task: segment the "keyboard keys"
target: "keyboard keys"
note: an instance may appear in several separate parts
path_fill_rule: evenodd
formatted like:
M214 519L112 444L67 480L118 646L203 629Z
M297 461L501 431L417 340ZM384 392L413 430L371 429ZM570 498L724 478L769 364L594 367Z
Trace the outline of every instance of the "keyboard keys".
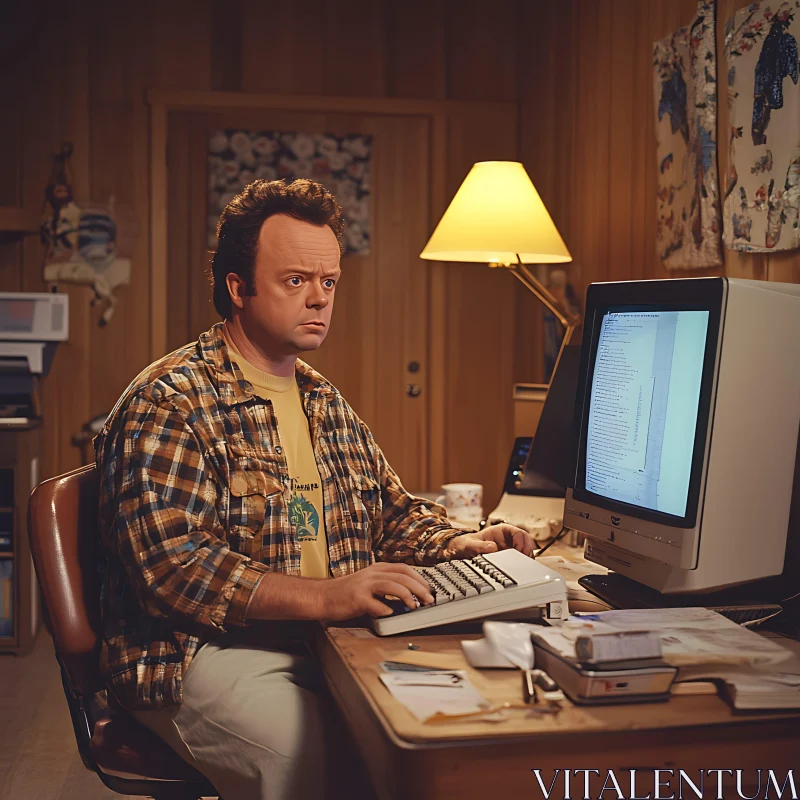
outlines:
M428 567L415 567L417 571L428 584L437 606L464 599L494 592L496 588L487 577L505 589L512 588L518 584L513 579L482 556L478 556L471 560L455 560ZM405 612L398 609L399 614Z
M499 583L505 588L510 588L517 585L515 581L496 567L488 560L481 556L477 556L472 560L472 564L475 568L484 573L494 580Z
M467 561L450 561L431 567L422 567L416 568L418 572L430 586L436 605L454 601L492 592L495 588Z

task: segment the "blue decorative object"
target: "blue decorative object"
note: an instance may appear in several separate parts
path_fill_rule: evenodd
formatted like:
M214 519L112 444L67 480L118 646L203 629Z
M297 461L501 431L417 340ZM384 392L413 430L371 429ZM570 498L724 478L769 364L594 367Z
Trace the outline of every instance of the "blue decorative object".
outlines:
M775 16L770 25L770 29L764 41L755 71L753 102L752 137L754 145L766 144L765 131L769 123L771 109L783 109L783 81L788 76L796 85L798 81L798 48L796 40L787 30L792 19L792 14L785 17Z

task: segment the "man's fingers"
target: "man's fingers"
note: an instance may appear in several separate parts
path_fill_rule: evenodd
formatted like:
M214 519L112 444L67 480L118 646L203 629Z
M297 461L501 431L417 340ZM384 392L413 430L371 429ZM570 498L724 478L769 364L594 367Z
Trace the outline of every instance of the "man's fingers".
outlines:
M530 556L532 552L533 547L530 535L525 531L521 529L515 528L513 534L514 548L522 552L526 555Z
M417 604L414 599L414 596L411 590L401 583L391 580L386 581L380 581L375 583L372 588L372 594L380 596L396 597L402 601L408 609L417 609Z
M405 574L420 587L419 590L414 592L419 595L420 590L424 595L428 596L433 600L430 587L421 574L411 567L407 565L401 565L407 567L408 572Z
M423 603L433 603L434 599L429 585L417 575L413 576L403 575L392 575L391 580L403 586Z
M501 523L484 532L484 536L488 530L492 540L496 543L499 549L506 549L513 548L522 552L526 555L531 555L533 547L529 534L522 529L512 525Z
M418 572L412 568L408 567L409 572L394 576L392 577L402 582L405 585L422 601L429 602L433 602L433 598L430 586Z
M498 524L485 529L482 534L484 541L494 543L497 550L512 546L507 542L505 529L507 526L502 524Z
M393 579L402 579L410 580L414 582L410 587L414 593L420 596L420 592L430 597L432 603L432 597L430 593L430 587L421 575L417 571L407 564L401 564L386 564L390 568L381 572L390 573Z
M374 597L366 604L366 611L370 616L374 618L388 616L393 613L392 609Z

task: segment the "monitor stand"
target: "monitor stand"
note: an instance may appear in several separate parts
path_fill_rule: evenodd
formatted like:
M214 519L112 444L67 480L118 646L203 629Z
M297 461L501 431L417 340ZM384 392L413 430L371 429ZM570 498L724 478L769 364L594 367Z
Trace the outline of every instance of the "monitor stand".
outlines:
M603 600L615 609L705 607L716 611L740 624L760 620L764 620L781 612L781 606L762 597L752 596L747 586L704 594L686 594L666 595L656 590L617 573L610 572L606 574L595 574L582 576L577 583Z

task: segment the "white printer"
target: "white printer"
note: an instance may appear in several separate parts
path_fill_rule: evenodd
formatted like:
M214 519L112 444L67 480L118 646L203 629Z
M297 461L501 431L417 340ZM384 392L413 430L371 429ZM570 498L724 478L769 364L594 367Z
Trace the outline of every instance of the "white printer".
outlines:
M11 429L29 427L39 423L38 381L49 371L57 344L68 338L68 294L7 292L0 294L0 428Z
M26 526L28 497L39 481L39 468L42 431L41 405L39 401L39 381L49 371L57 344L68 336L68 296L64 294L38 293L0 293L0 499L0 641L0 651L24 654L34 646L39 625L38 590L28 544Z

